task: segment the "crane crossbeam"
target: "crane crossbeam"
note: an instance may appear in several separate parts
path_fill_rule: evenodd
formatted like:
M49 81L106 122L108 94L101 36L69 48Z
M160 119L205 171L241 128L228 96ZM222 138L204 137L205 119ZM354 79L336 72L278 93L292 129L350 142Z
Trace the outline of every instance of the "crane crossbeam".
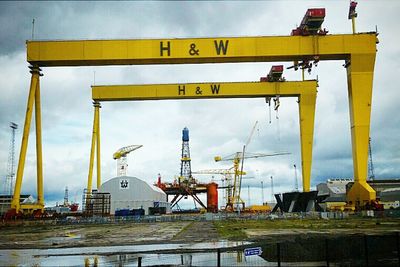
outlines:
M187 99L191 99L202 98L206 99L211 98L244 98L267 97L272 97L277 95L291 97L308 94L316 94L317 81L313 80L307 81L285 82L227 82L205 83L168 84L154 84L132 85L98 85L92 86L92 98L96 101L115 101L138 100Z
M168 64L218 63L241 62L270 62L303 60L308 59L312 61L316 55L321 60L332 60L349 59L351 54L376 54L376 33L361 33L359 34L347 34L316 36L275 36L203 38L153 39L88 40L27 41L27 61L36 66L83 66L116 65Z

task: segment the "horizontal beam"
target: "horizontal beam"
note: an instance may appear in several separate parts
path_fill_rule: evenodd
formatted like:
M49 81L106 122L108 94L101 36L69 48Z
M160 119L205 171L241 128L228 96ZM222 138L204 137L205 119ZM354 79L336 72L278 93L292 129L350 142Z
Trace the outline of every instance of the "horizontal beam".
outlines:
M214 98L249 98L275 96L277 95L284 96L297 96L308 92L315 93L318 85L316 80L310 80L308 81L286 82L233 82L199 83L173 84L155 84L133 85L102 85L92 86L92 98L96 101L116 101L139 100L189 99L196 99L201 98L205 99Z
M376 33L371 33L316 36L278 36L202 38L166 39L150 39L100 40L27 41L27 61L33 65L42 66L83 66L116 65L167 64L227 63L232 62L256 62L287 61L313 59L316 55L321 60L333 60L348 59L350 54L376 54Z

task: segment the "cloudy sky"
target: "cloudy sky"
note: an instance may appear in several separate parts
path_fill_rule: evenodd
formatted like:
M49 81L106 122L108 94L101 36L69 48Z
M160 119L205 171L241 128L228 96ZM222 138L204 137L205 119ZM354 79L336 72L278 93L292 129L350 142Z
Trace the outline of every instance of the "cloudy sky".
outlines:
M327 13L323 27L334 33L351 33L351 23L347 18L349 0L331 1L202 2L0 2L0 119L0 174L2 187L6 174L10 139L9 121L17 123L20 127L16 135L16 158L18 159L30 80L26 55L25 40L32 38L32 19L35 19L34 39L184 38L195 37L286 35L300 22L308 7L326 7ZM102 102L101 116L102 176L104 181L116 176L116 163L111 156L119 147L141 143L142 147L128 156L128 174L153 183L160 172L164 181L172 181L180 169L181 132L184 126L189 127L192 170L230 168L231 162L214 162L213 157L217 155L225 156L241 150L255 122L260 121L247 151L266 153L282 150L292 152L287 156L252 159L245 162L245 169L253 178L244 181L243 199L247 202L250 191L251 204L261 202L261 181L265 182L264 201L271 198L270 179L273 175L275 192L293 191L295 184L293 163L297 165L298 182L301 186L300 147L297 98L282 99L278 115L272 110L272 120L269 124L269 112L264 99L204 100L125 102ZM233 64L173 65L55 68L44 68L41 83L44 172L46 204L53 204L62 200L65 186L69 186L71 199L81 202L82 190L87 183L93 114L90 85L106 84L174 83L220 81L256 81L267 73L272 63L241 63ZM379 32L379 43L375 69L371 124L371 131L374 167L376 178L400 178L400 119L396 112L400 95L396 80L400 67L400 38L398 34L400 3L396 1L360 1L358 6L357 31L362 32L374 31L376 26ZM315 126L314 150L312 170L312 186L331 178L352 177L353 173L346 75L341 61L321 62L306 79L319 79ZM33 121L22 188L23 193L36 193L36 174L34 126ZM287 69L284 74L287 80L301 80L301 73ZM201 181L209 181L212 177L198 176ZM287 67L292 63L282 62Z

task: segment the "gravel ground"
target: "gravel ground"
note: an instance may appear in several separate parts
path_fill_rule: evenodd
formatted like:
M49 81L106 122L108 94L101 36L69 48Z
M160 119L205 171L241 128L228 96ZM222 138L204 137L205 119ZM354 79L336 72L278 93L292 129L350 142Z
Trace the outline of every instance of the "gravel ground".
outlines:
M192 222L179 222L138 223L109 224L89 225L76 225L53 226L49 225L43 226L24 226L2 227L0 238L0 249L25 248L49 248L72 247L102 246L125 245L141 244L164 243L177 242L173 239Z

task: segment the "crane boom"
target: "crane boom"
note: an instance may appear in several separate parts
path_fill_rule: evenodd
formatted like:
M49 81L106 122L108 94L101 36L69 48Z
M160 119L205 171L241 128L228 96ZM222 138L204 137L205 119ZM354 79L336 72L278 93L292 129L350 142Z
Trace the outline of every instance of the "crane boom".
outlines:
M247 147L251 141L253 135L255 130L258 123L258 121L256 121L252 129L249 137L245 145Z
M231 167L230 169L211 169L205 170L193 171L192 174L216 174L225 175L234 174L234 172Z
M240 159L245 158L243 159L255 158L271 156L285 155L292 154L289 152L281 151L283 152L275 152L266 154L264 153L253 153L247 152L243 158L243 152L237 152L224 157L218 156L217 156L214 158L216 162L221 161L229 161L237 159Z
M119 149L113 154L113 159L118 159L122 157L124 157L131 152L138 149L142 147L142 145L129 145L131 146L126 146Z
M242 204L244 208L244 201L240 198L241 176L245 174L240 166L240 163L242 159L256 158L272 156L287 155L292 153L286 152L276 152L267 154L261 153L246 153L243 157L243 151L241 152L237 152L233 154L224 157L218 156L214 158L216 162L221 161L233 161L234 179L233 184L232 191L229 195L226 206L226 209L233 211L235 205Z
M136 150L142 147L142 145L129 145L131 146L126 146L119 149L113 154L113 159L116 160L117 160L117 175L118 177L127 175L127 166L128 168L127 159L127 155L131 152Z

